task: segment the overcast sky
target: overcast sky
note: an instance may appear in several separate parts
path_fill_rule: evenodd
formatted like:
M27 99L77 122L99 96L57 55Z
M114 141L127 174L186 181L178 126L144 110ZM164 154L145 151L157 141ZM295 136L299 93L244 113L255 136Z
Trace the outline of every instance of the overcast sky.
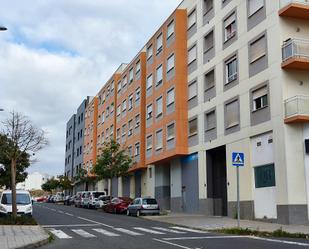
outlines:
M46 130L50 145L37 155L38 162L27 171L32 172L37 171L54 175L62 174L64 170L65 130L66 122L75 111L86 95L95 95L101 87L122 62L129 62L137 53L157 29L178 5L181 0L63 0L59 1L51 0L1 0L0 17L0 24L7 27L8 31L0 33L0 108L4 108L6 112L0 112L0 121L8 117L8 112L15 110L27 115L37 126Z

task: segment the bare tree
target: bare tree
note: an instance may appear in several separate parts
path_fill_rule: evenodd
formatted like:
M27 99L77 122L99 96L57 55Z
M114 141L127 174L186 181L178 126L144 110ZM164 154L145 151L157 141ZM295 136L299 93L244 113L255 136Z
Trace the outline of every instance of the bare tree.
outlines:
M27 117L20 113L13 111L8 119L3 122L4 128L3 134L7 136L11 140L12 144L6 153L10 159L11 163L11 180L12 202L12 216L15 217L17 216L16 193L16 163L24 153L28 153L30 155L35 155L35 153L43 148L43 147L49 143L45 137L45 133L43 130L36 128L33 124Z

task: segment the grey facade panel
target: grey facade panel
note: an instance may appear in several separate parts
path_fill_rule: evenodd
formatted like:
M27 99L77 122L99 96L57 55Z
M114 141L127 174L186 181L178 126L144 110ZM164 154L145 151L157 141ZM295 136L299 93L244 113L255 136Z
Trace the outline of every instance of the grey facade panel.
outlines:
M191 147L198 145L198 134L191 136L188 137L188 146Z
M226 15L223 19L222 24L222 29L223 45L223 49L225 49L235 42L236 40L237 42L238 36L238 31L237 14L237 10L235 9L233 10ZM230 16L233 14L234 12L236 16L236 34L232 37L226 41L224 41L225 33L224 20L225 20Z
M212 48L204 52L203 57L203 63L205 64L209 62L211 62L209 61L215 57L215 47Z
M123 194L121 194L125 197L130 197L130 177L123 177L122 180L123 188L122 186L123 190Z
M215 14L214 8L213 8L207 12L203 15L203 25L206 25L207 24L214 18Z
M169 47L174 43L175 39L175 33L173 34L168 38L166 42L166 46Z
M150 150L146 150L146 158L150 158L152 155L152 149L148 149Z
M204 91L204 102L205 102L209 101L215 97L216 97L216 89L214 85L213 87L209 88L208 89Z
M175 75L175 68L172 69L168 72L167 73L166 80L168 81L172 79Z
M198 104L198 96L196 96L194 97L189 100L188 101L188 108L189 110L197 106Z
M260 9L255 13L253 15L249 16L249 4L248 0L247 1L247 16L248 14L247 29L248 31L252 29L264 20L266 19L266 5L265 0L264 1L264 7Z
M112 187L111 196L116 197L118 196L118 178L115 177L111 179L111 183Z
M182 199L182 197L173 197L172 196L171 201L170 207L172 212L177 212L175 213L179 212L177 213L183 212Z
M277 222L281 224L301 224L299 225L309 224L308 217L308 212L307 205L277 205Z
M240 201L240 218L242 219L249 220L253 220L254 218L254 202L252 201ZM228 216L231 218L235 218L237 213L237 202L235 201L231 202L228 202Z
M166 145L166 149L169 150L176 148L175 147L175 138L173 139L171 139L167 141Z
M166 109L166 113L169 114L175 111L175 103L171 103L173 104L168 105Z
M69 120L66 125L66 144L65 159L66 157L65 164L65 175L66 175L71 178L74 176L74 168L75 162L74 158L76 154L75 153L75 136L76 114L74 114Z
M192 73L196 70L197 70L197 60L194 61L188 65L188 75Z
M223 8L231 2L233 0L222 0L222 8Z
M141 173L142 172L138 171L134 173L135 179L135 198L141 197Z

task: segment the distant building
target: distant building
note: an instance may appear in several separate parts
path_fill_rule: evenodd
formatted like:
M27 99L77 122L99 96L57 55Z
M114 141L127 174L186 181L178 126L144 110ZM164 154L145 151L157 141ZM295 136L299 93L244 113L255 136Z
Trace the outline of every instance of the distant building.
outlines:
M17 184L17 189L28 190L39 190L43 189L41 187L47 180L51 178L51 176L46 174L42 174L38 172L34 172L34 173L29 174L24 182L20 183Z

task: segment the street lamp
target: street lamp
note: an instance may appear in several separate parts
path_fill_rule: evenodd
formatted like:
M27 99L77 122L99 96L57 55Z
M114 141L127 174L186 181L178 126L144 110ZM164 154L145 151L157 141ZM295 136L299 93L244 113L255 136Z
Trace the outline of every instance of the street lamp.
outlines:
M2 26L0 26L0 31L6 31L8 29L6 27Z

